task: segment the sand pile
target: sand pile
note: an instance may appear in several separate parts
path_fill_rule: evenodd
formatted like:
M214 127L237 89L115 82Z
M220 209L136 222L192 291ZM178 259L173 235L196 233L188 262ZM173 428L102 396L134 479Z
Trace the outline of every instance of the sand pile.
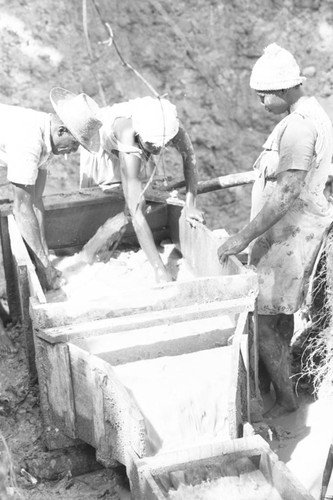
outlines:
M228 396L228 389L230 380L231 346L218 348L170 357L162 357L154 359L140 361L114 366L114 371L138 405L145 418L147 429L147 450L149 456L161 451L169 451L181 448L187 445L199 444L216 439L229 439L229 431L227 418Z
M80 252L70 257L54 258L52 263L61 271L66 283L60 290L51 291L46 294L49 301L53 302L66 299L87 301L105 298L117 297L120 293L135 289L144 290L156 284L152 267L141 249L121 249L116 251L113 257L107 263L99 262L87 263ZM181 255L170 242L165 242L160 245L159 252L163 262L175 280L179 281L193 278L193 274L186 265Z
M159 358L142 360L113 366L115 373L137 404L144 416L147 431L146 446L148 455L178 449L184 446L229 438L228 415L228 391L230 383L231 359L231 345L174 356L165 356L162 352ZM71 308L74 301L83 303L82 307L90 300L90 305L107 298L114 307L125 293L128 301L132 294L154 300L154 289L149 293L150 287L155 285L153 270L142 250L119 250L108 263L97 262L88 265L79 254L59 259L55 263L56 267L61 270L67 282L60 291L52 292L52 301L56 300L56 293L60 300L70 300ZM176 281L193 279L193 275L187 267L182 257L172 244L165 243L160 250L161 258Z
M155 476L155 479L168 498L176 500L215 500L219 499L256 500L281 500L281 496L273 486L268 482L263 474L252 461L249 457L237 458L226 456L221 456L216 463L211 463L206 465L192 464L184 470L177 470Z
M175 500L215 500L219 499L256 500L282 500L281 496L275 488L268 484L263 475L259 470L254 472L244 473L239 476L222 477L216 480L203 482L198 485L182 485L175 491L169 491L169 498Z

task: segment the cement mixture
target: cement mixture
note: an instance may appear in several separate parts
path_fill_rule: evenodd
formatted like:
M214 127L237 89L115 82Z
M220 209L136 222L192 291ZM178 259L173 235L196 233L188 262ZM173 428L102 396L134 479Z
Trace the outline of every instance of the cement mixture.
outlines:
M231 346L170 357L139 361L114 367L115 373L131 394L145 417L148 432L147 447L148 453L153 455L162 450L167 451L179 448L185 445L218 439L228 438L227 412ZM116 304L119 295L134 289L141 293L149 293L150 288L155 284L153 271L143 251L120 251L106 263L96 262L90 265L83 261L81 253L54 261L55 266L62 271L67 283L60 290L47 293L48 300L63 299L63 293L71 301L85 301L107 298ZM193 274L173 244L166 241L162 243L160 250L161 258L176 281L194 278Z
M283 500L278 491L267 482L263 474L259 470L255 470L236 473L229 476L222 477L211 481L206 481L194 486L190 485L182 485L175 491L169 491L169 498L175 500L215 500L219 499L256 500Z
M91 264L86 262L83 255L79 252L69 257L53 257L53 264L61 271L66 283L58 290L47 292L47 300L53 302L60 300L82 301L86 302L106 298L116 300L120 294L135 290L147 291L156 284L153 270L147 258L141 249L121 249L116 251L113 257L107 262L101 262L95 261ZM159 248L160 257L175 281L179 281L193 278L193 274L187 266L181 255L170 241L164 241Z
M228 391L230 379L231 346L210 350L170 357L166 357L115 366L114 371L130 393L144 415L148 432L147 450L149 455L179 449L187 445L199 444L214 440L229 439L227 414L228 400Z
M239 458L221 455L215 462L205 465L193 464L186 468L181 467L180 470L175 470L168 473L158 474L154 475L155 480L170 499L186 500L218 500L222 499L247 500L283 500L278 492L265 477L252 460L248 457Z

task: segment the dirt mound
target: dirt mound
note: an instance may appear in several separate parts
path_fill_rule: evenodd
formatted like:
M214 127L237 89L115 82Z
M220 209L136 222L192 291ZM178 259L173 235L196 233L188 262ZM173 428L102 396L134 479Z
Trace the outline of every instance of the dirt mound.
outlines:
M110 23L115 39L124 59L138 70L160 94L168 93L169 98L177 105L181 119L190 133L196 150L201 179L250 169L256 157L267 132L273 126L273 119L258 104L256 97L249 87L249 75L254 62L267 44L275 41L294 52L308 79L305 88L306 92L319 94L324 99L330 95L333 82L333 70L331 44L333 36L332 0L315 1L284 0L262 4L259 0L248 2L237 0L219 2L212 0L206 2L180 0L176 5L160 0L150 0L139 4L130 0L120 2L98 1L101 20L91 0L87 0L87 24L83 23L83 3L70 0L59 0L55 7L54 0L13 0L9 2L0 0L0 101L51 111L48 95L51 87L59 85L74 91L85 91L103 105L101 85L107 104L149 94L149 89L129 70L123 66L114 48L100 43L109 38L103 22ZM212 195L202 195L200 202L207 212L209 225L214 228L223 226L230 232L234 232L248 220L249 189L239 188ZM78 187L78 156L74 155L68 163L58 160L51 172L47 190L53 192L72 189ZM175 177L182 177L179 161L171 151L165 162L166 170ZM87 27L91 49L89 56L83 26Z

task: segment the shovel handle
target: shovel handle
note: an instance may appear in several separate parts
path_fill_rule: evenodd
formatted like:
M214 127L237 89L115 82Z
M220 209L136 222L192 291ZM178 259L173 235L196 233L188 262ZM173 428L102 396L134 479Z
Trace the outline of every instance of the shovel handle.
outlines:
M252 171L232 174L222 176L214 178L204 181L199 181L197 185L197 194L202 194L222 189L224 189L241 185L250 184L254 182L256 175L255 170L250 170ZM183 192L185 185L185 181L179 181L167 187L167 190L170 191L177 189Z
M331 443L328 453L328 454L323 474L322 483L321 489L320 500L324 500L326 495L332 472L333 466L333 443Z

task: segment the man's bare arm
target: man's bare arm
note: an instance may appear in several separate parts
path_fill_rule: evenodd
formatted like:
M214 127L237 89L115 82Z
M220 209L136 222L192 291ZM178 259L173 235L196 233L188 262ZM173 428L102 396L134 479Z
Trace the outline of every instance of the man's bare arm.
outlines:
M28 245L45 268L49 263L48 256L44 248L41 235L39 222L34 209L35 195L35 185L25 185L12 183L14 202L14 215L21 234Z
M204 220L202 212L196 209L197 186L198 176L195 154L191 140L188 134L182 125L180 125L179 130L175 137L172 139L171 143L177 150L181 154L183 162L183 169L186 188L186 198L187 220L196 220L200 222Z
M35 185L35 192L34 209L39 226L40 232L41 241L46 254L48 255L48 246L46 241L45 232L45 220L44 222L45 212L44 205L42 196L44 191L47 175L47 170L39 170L37 179Z
M46 290L59 288L62 283L61 276L61 272L54 267L49 260L47 248L44 247L38 219L34 208L35 194L35 186L30 185L28 186L12 183L14 199L14 215L20 232L27 244L36 256L36 261L37 271L43 287Z
M218 250L219 258L221 262L225 261L226 257L239 253L247 247L249 243L269 229L285 215L291 208L296 199L298 198L304 185L305 178L307 174L307 170L288 170L277 175L277 184L272 194L256 217L238 233L227 240Z

